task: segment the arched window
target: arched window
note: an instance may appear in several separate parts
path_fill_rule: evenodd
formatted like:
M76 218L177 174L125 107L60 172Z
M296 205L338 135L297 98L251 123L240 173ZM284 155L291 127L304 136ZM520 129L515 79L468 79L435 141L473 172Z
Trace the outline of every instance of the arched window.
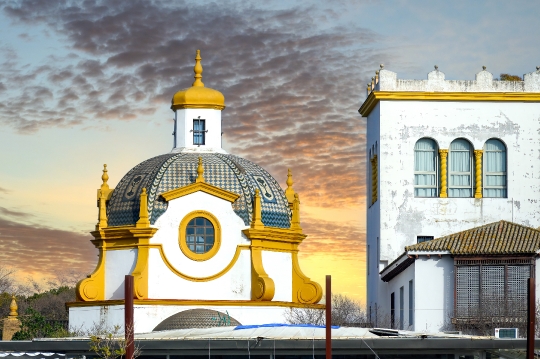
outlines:
M448 165L448 197L473 197L473 167L472 146L467 140L461 139L456 139L451 143L450 147Z
M500 140L494 139L490 139L484 144L483 165L483 197L494 197L507 198L507 189L506 182L507 184L506 165L506 147Z
M415 197L438 197L438 149L436 143L432 139L422 138L415 143L414 174Z

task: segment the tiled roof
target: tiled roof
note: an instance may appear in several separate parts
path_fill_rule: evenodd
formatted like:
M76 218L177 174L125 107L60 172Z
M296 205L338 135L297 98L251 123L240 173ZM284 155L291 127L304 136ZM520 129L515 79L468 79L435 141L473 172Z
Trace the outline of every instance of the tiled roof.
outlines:
M428 252L447 251L454 255L490 255L513 254L533 254L540 250L540 230L505 221L499 221L432 240L405 247L405 252L416 251L424 251Z
M286 228L290 228L291 212L283 190L272 176L261 167L249 161L234 155L217 153L170 153L152 158L141 163L128 172L118 183L107 206L108 226L134 225L139 217L140 200L139 196L142 188L147 188L149 217L152 224L168 209L168 203L162 198L161 193L185 186L194 182L197 176L198 158L202 156L205 182L237 194L241 196L232 205L233 209L248 227L252 217L252 202L257 188L261 191L261 203L262 221L266 226Z

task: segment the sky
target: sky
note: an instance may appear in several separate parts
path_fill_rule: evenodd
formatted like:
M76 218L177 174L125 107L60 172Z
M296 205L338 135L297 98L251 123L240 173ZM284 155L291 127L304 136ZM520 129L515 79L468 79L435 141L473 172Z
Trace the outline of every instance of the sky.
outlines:
M366 97L366 85L382 63L402 79L424 79L435 64L450 79L471 80L484 64L496 77L503 73L521 75L534 70L540 63L537 1L401 1L397 0L267 1L92 1L8 1L0 0L0 263L16 269L18 277L40 280L70 268L84 274L91 272L97 263L97 252L89 240L97 219L96 196L103 164L107 163L112 188L128 170L146 159L172 150L173 114L169 107L173 93L192 84L195 50L201 49L204 84L224 93L227 107L223 112L224 149L265 167L284 187L288 168L292 168L295 190L300 194L302 226L308 237L300 247L300 262L304 273L323 284L326 273L333 276L333 290L363 302L365 295L365 120L356 112Z

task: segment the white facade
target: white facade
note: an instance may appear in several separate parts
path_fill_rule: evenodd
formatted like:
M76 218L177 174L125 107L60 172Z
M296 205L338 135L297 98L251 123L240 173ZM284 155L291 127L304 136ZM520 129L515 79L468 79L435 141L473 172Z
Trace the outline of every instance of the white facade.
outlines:
M405 246L415 244L418 236L431 236L436 238L500 220L505 220L536 228L540 225L537 199L540 193L540 164L538 148L540 148L540 70L526 75L523 82L494 81L492 74L485 70L476 75L476 81L446 81L442 72L436 70L428 74L428 80L398 80L396 73L382 69L379 74L379 81L361 109L367 116L367 159L376 158L376 201L369 206L373 191L371 170L368 175L367 242L368 268L367 272L368 306L373 316L374 310L388 312L391 292L397 290L381 281L379 272L402 253ZM415 197L415 145L422 137L434 140L438 150L448 150L453 140L466 139L474 150L483 150L487 141L494 138L503 142L506 148L506 196L499 198L474 198L474 186L477 174L473 155L472 183L473 195L468 198L441 198L441 157L437 157L437 197ZM437 260L417 262L413 265L415 272L426 273L415 280L427 282L421 290L426 301L420 296L414 306L418 317L416 330L425 330L422 323L437 325L446 314L445 304L433 309L431 298L445 292L431 290L436 283L433 276L441 279L439 271L450 270L444 265L439 268L434 264ZM512 100L515 95L536 93L536 99ZM428 313L436 309L442 312L434 316ZM433 268L416 271L421 265ZM367 111L369 100L375 104ZM398 289L408 278L395 285ZM424 312L427 320L421 320Z
M195 108L176 109L175 111L174 146L173 151L189 150L194 151L210 151L224 153L226 152L221 148L222 142L222 125L221 110L213 109ZM194 130L197 131L194 121L199 121L204 120L204 133L201 133L201 137L204 138L204 144L194 144Z

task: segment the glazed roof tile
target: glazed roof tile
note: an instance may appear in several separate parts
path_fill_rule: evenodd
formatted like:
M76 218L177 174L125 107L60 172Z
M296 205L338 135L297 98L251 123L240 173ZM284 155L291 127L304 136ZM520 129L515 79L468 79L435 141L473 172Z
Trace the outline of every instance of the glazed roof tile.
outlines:
M429 241L424 242L405 247L405 252L416 251L434 252L447 251L454 255L486 255L533 254L540 250L540 230L505 221L500 221L463 231Z

